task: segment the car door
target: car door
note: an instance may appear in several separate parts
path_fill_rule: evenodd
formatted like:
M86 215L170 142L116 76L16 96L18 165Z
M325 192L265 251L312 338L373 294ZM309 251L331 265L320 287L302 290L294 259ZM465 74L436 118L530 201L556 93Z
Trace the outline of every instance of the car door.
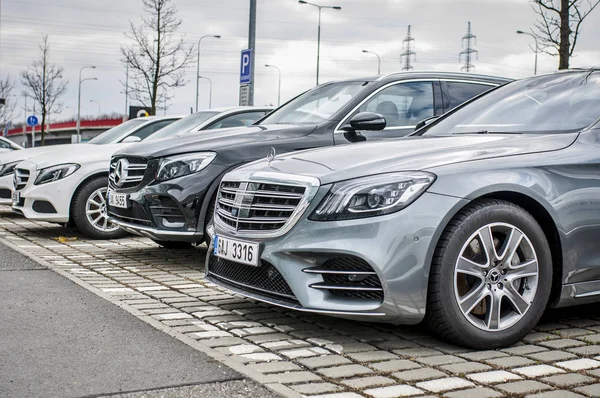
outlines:
M440 89L438 80L414 80L397 82L384 86L366 98L343 119L334 133L335 145L355 142L388 139L403 137L412 132L418 122L442 112L441 106L436 106L436 98L440 97L436 94ZM344 126L348 125L351 118L360 112L372 112L380 114L386 119L386 128L380 131L354 132L347 132L339 130Z

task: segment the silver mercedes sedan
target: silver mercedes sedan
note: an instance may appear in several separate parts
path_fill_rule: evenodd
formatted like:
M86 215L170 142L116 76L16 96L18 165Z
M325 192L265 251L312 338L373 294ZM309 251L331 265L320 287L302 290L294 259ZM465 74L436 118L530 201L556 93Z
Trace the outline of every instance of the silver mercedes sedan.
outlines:
M419 129L413 136L400 140L296 152L252 163L224 175L216 204L211 246L206 263L207 277L216 284L254 299L298 310L364 320L410 325L425 321L432 330L450 341L475 348L493 348L514 344L535 326L545 309L600 301L600 69L565 71L510 83L483 95ZM372 113L373 126L384 123L383 116ZM346 125L347 134L370 134L363 128L362 132Z

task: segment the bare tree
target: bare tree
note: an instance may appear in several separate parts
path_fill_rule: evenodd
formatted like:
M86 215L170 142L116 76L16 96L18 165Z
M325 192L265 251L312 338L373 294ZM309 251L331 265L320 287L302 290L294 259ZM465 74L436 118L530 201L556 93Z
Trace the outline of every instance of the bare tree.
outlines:
M11 98L14 87L14 82L9 79L11 78L7 76L5 80L0 80L0 98L4 99L5 103L0 105L0 127L4 127L9 122L13 120L15 113L16 105L17 101Z
M600 0L532 0L532 6L538 17L538 19L534 26L533 32L540 43L540 51L550 55L559 57L559 69L568 69L570 58L573 54L576 46L578 37L581 32L581 26L586 17L600 4Z
M63 67L53 63L50 60L50 48L47 35L43 35L42 42L39 47L41 53L39 59L33 61L27 70L21 72L21 80L29 97L33 98L34 102L34 107L40 109L41 113L41 144L45 145L45 135L46 121L49 115L61 112L63 104L57 100L66 92L68 82L63 79Z
M142 18L142 24L137 26L130 22L130 32L125 36L134 41L131 46L121 47L122 59L128 66L132 84L129 88L132 97L151 109L151 114L155 116L158 104L165 104L171 97L169 93L171 89L185 85L185 68L193 61L194 47L186 49L184 45L184 36L177 36L177 31L181 24L181 20L176 17L177 11L172 0L142 0L143 5L146 16Z

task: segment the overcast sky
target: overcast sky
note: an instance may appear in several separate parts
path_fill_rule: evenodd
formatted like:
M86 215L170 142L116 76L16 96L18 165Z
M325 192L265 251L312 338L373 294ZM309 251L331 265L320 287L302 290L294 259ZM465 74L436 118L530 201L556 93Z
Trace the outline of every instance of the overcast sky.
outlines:
M466 33L468 20L476 37L479 59L473 60L477 72L517 78L533 74L534 55L528 46L534 44L531 37L515 34L516 30L528 30L536 20L528 0L319 0L320 4L342 6L342 11L322 10L321 81L373 75L378 71L375 55L361 53L363 48L381 54L382 73L400 71L399 56L408 25L412 25L416 56L415 70L461 71L458 55L461 50L461 37ZM69 85L63 101L67 107L57 119L73 117L77 104L77 84L79 68L85 65L97 65L97 70L85 70L86 76L95 76L99 80L84 82L82 93L82 114L97 115L98 105L89 100L100 101L102 113L124 112L125 100L121 82L125 77L125 67L120 61L120 45L127 43L124 34L128 29L129 21L140 22L142 0L1 0L0 77L8 75L14 79L37 55L41 34L49 34L52 60L64 66ZM277 104L277 76L275 68L264 68L265 63L277 65L282 69L282 102L315 85L317 9L291 0L258 0L257 28L255 105ZM238 105L240 51L247 47L249 0L174 0L183 21L180 32L185 38L188 46L194 45L203 34L220 34L222 39L203 39L201 49L201 74L213 80L213 107ZM585 21L572 66L600 65L600 8ZM186 86L176 89L168 114L187 114L194 103L195 63L188 69ZM541 55L538 71L548 72L556 69L559 59ZM200 80L200 108L208 108L208 82Z

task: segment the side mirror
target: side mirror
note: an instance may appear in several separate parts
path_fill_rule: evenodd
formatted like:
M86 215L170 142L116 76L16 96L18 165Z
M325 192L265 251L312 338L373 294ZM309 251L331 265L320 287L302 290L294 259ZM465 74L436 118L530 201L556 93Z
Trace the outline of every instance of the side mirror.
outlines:
M129 136L127 137L120 142L124 143L136 143L142 141L140 137L134 136Z
M432 116L422 120L420 122L419 121L415 127L414 131L416 131L428 125L432 122L439 118L439 115L435 115L437 116Z
M383 115L371 112L362 112L353 116L350 120L350 126L344 126L342 129L346 131L353 131L368 130L372 131L379 130L383 130L386 126L386 121Z

